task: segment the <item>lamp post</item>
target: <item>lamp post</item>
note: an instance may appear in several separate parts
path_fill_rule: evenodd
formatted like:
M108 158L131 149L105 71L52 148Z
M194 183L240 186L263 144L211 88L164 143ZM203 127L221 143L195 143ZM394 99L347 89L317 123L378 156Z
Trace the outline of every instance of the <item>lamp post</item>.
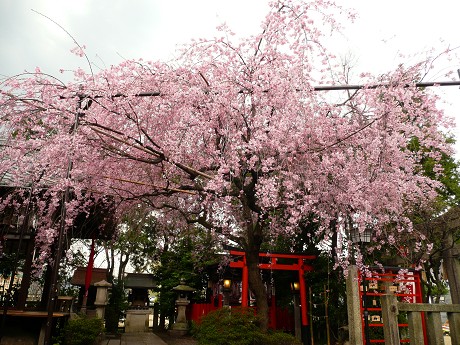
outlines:
M302 339L301 319L300 310L300 282L298 281L293 281L290 285L293 296L294 308L294 320L295 336L300 342ZM306 306L301 306L304 307Z
M359 245L361 252L364 252L364 246L369 243L370 243L372 234L372 228L366 227L364 231L360 232L357 228L352 228L350 232L352 242ZM363 291L363 301L364 309L363 313L364 319L365 345L371 345L370 339L369 316L369 312L367 308L367 292L368 286L367 282L366 277L362 275Z
M230 305L230 295L232 283L231 279L227 279L229 278L223 280L222 288L223 288L224 301L223 305L226 307L229 307Z

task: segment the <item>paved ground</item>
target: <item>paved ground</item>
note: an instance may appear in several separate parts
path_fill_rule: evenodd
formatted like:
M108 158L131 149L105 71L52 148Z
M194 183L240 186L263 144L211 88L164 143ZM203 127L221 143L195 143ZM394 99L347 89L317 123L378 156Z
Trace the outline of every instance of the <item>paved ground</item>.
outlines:
M146 333L122 333L121 338L115 339L105 339L100 342L99 345L162 345L195 345L198 343L189 336L180 337L176 337L171 335L166 332L160 333L161 337L155 334L150 332Z
M450 336L444 336L444 344L447 345L451 345L451 340Z
M154 333L144 333L123 333L120 339L105 339L101 341L100 345L146 345L169 345Z
M106 339L102 341L99 345L158 345L169 345L158 336L154 334L149 332L150 333L123 333L120 339ZM444 336L445 345L451 345L450 337ZM189 340L184 339L184 344L188 344L192 342ZM178 343L180 343L177 338Z

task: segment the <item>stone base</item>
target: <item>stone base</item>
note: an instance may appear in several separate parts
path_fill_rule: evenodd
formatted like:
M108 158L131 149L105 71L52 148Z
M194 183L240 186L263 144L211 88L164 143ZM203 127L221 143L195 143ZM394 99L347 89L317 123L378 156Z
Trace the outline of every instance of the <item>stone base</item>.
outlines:
M125 329L125 333L144 332L149 332L149 316L152 312L148 309L130 309L126 311Z

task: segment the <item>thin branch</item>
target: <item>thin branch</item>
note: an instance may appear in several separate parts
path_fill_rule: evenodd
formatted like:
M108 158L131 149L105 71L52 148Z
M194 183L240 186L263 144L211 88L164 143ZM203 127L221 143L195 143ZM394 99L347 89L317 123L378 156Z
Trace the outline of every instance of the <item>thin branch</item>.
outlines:
M157 189L161 189L176 192L183 193L191 195L196 195L196 193L191 191L184 190L173 188L164 187L148 183L137 181L130 180L119 178L107 176L101 176L104 178L133 184L153 187Z
M30 9L34 12L46 18L52 22L64 31L73 41L80 49L83 53L88 63L93 79L94 79L94 74L92 69L91 64L88 57L81 46L80 45L72 35L63 27L58 23L49 17L33 9Z

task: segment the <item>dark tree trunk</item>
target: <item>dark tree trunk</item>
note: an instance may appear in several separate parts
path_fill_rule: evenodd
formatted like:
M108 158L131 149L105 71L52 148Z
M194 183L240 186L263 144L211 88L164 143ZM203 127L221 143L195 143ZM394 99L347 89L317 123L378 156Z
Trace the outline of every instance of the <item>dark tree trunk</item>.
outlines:
M18 300L17 307L22 310L25 306L31 281L32 266L33 252L35 247L34 242L34 238L32 235L31 238L28 240L25 253L26 257L23 269L23 277L21 283L20 289L18 295Z
M248 278L249 288L256 297L257 315L260 320L260 329L265 332L268 331L269 317L268 312L269 312L267 292L260 273L259 264L259 256L261 245L263 241L263 227L259 219L256 223L249 223L246 229L246 238L247 240L245 248L248 271ZM246 217L246 219L252 219L250 217ZM246 213L250 215L250 212Z
M258 268L259 260L259 250L255 251L250 251L246 252L246 256L248 269L248 274L249 286L250 290L254 293L256 300L257 310L257 314L260 319L260 327L262 331L266 332L268 329L269 317L268 312L269 310L268 305L267 292L264 284L261 277L259 267Z

